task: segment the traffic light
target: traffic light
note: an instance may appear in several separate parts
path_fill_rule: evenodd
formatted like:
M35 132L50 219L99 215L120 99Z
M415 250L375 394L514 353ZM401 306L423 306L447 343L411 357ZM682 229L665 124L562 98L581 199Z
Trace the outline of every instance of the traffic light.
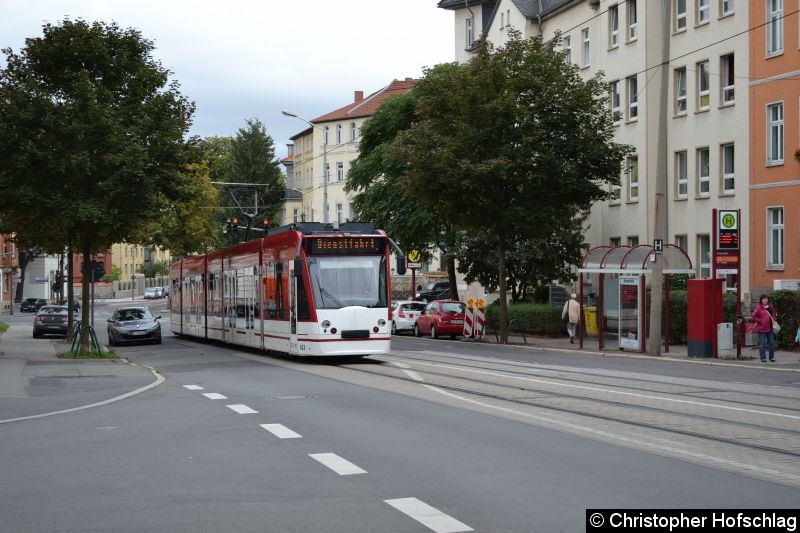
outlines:
M269 222L268 218L264 218L263 221L263 228L266 232L267 231L269 226Z
M239 222L238 218L235 217L231 219L231 229L233 233L236 233L238 229L238 226Z

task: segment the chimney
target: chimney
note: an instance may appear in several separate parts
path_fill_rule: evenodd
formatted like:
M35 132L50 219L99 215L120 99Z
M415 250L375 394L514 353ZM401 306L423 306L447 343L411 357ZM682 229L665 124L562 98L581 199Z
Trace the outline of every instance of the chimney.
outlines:
M364 95L363 91L355 91L354 94L354 102L356 103L360 102L364 99Z

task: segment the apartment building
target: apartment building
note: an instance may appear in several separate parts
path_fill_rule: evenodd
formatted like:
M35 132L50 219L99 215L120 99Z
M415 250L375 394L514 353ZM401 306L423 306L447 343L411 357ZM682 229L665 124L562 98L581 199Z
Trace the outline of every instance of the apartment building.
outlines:
M513 27L525 37L541 35L545 39L559 38L565 61L578 66L580 74L587 78L602 72L609 85L608 108L614 122L617 141L634 147L633 155L622 165L620 186L611 188L612 198L593 207L588 219L586 239L588 245L633 245L652 242L657 180L666 181L667 239L687 251L700 277L711 276L712 209L748 209L748 102L746 88L748 65L748 4L742 0L473 0L439 0L438 7L454 11L457 59L465 61L473 54L479 38L501 46ZM747 233L742 233L742 288L746 293L749 280ZM669 82L665 88L661 83L662 68L668 68ZM660 114L667 107L666 131L660 126ZM656 157L659 149L666 149L666 165ZM662 66L664 56L669 59L667 66ZM729 277L729 285L738 281Z
M354 91L354 102L310 120L312 126L290 137L294 144L291 154L292 160L293 182L302 193L300 220L321 222L326 219L333 224L353 219L352 195L345 193L344 188L350 167L358 155L358 145L361 127L384 100L392 96L403 94L411 89L415 80L409 78L395 80L381 89L365 97L363 91ZM297 205L287 201L284 206L287 221L295 221ZM327 218L323 214L325 181L327 181Z
M287 144L287 156L281 159L281 164L284 165L286 172L286 190L284 196L284 201L282 209L280 213L281 219L279 222L280 225L299 222L302 220L302 199L301 184L294 170L294 154L295 144Z
M750 269L752 293L756 296L776 287L796 287L800 276L800 19L797 12L800 7L800 2L793 0L749 0L750 26L756 28L750 35L749 93L751 110L749 127L750 133L750 208L748 229L752 237Z
M120 269L122 280L129 280L133 274L141 274L145 266L162 262L170 262L172 257L170 251L156 246L145 246L123 243L112 245L109 262L106 266L106 273L110 274L112 265Z
M0 313L9 313L11 309L11 303L14 296L13 292L15 284L14 279L18 266L18 261L17 252L15 244L12 240L12 235L6 234L0 234Z

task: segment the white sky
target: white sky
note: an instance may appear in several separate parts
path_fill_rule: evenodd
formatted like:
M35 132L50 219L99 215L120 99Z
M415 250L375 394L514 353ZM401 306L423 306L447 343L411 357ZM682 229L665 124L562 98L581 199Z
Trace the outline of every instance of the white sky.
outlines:
M40 36L43 22L57 23L64 18L112 21L123 27L135 27L156 44L154 55L181 83L181 92L197 104L192 133L202 136L234 134L247 118L260 118L275 141L277 155L283 158L289 137L307 127L297 119L281 116L281 109L289 110L308 120L352 102L354 89L370 94L396 79L420 76L423 67L454 60L453 13L436 7L437 0L176 0L0 0L0 48L21 49L26 37ZM6 65L0 57L0 68Z

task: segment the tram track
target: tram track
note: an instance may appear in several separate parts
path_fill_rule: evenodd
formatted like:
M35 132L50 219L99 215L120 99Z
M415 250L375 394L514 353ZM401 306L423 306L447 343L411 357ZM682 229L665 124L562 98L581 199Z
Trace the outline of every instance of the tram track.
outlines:
M614 423L623 424L628 427L653 430L683 437L688 437L793 458L800 458L800 452L768 445L754 443L704 432L695 431L618 416L555 405L549 405L541 402L542 398L534 400L514 397L508 394L500 394L477 390L473 387L443 383L439 381L423 381L402 375L370 370L361 365L342 365L343 368L364 374L383 377L418 385L425 385L456 393L466 394L488 399L506 402L528 408L543 409L549 412L574 415ZM701 422L708 421L718 424L728 424L731 429L744 427L764 431L776 432L785 437L800 439L800 432L794 430L726 420L697 414L683 413L647 406L625 406L636 411L672 416ZM604 400L505 385L494 382L426 370L415 369L415 372L441 379L453 379L475 384L510 389L517 393L544 394L554 398L565 398L599 404L610 404Z

